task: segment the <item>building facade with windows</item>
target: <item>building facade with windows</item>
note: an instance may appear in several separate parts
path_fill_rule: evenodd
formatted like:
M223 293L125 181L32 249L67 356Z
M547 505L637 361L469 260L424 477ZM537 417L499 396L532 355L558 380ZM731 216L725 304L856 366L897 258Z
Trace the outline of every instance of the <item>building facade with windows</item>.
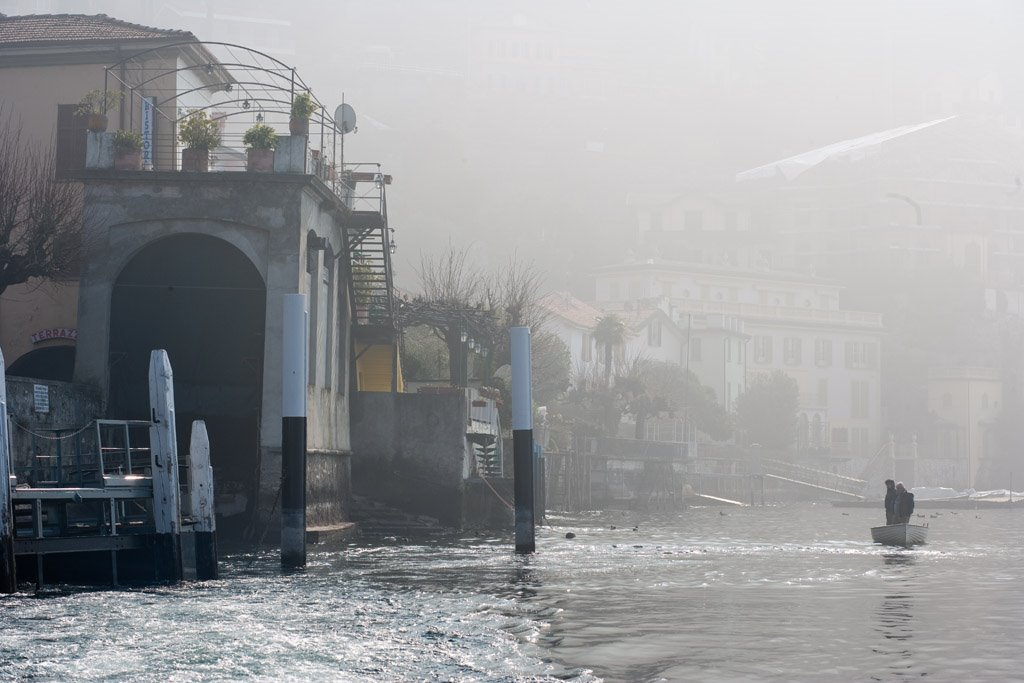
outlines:
M108 113L111 130L132 128L142 134L143 120L140 114L144 98L158 98L148 139L154 152L151 163L153 169L172 168L175 151L173 122L179 103L179 94L191 91L184 99L193 107L205 102L204 91L223 83L226 75L214 66L218 61L203 48L192 33L141 26L102 15L57 15L0 16L0 112L21 130L22 138L44 147L53 144L57 174L72 178L86 166L86 141L85 118L77 113L79 100L91 90L128 91L119 79L135 86L133 94ZM70 381L78 335L77 324L78 282L74 280L66 282L31 282L9 287L0 297L0 340L11 374ZM130 70L116 71L108 77L105 70L135 53L146 56Z
M690 328L680 363L690 368L705 385L713 387L722 405L730 408L755 374L781 370L797 381L800 393L798 448L845 457L870 457L881 444L880 365L881 318L878 314L840 309L838 285L804 275L650 259L642 262L619 264L599 269L596 274L596 305L607 310L624 310L630 307L657 305L681 328Z
M955 463L955 484L963 488L981 488L1005 481L1007 472L998 471L1002 465L995 460L995 424L1002 411L1003 397L1003 381L999 372L994 368L954 366L930 368L928 378L928 408L938 421L937 434L937 452L924 455Z

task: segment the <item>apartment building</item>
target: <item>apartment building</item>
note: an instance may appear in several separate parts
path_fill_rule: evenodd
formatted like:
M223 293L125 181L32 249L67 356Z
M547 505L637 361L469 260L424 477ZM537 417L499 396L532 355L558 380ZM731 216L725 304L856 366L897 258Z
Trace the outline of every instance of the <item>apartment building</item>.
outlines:
M681 358L705 385L713 387L722 405L730 407L755 374L781 370L796 380L800 393L798 446L844 456L869 457L881 443L880 366L881 317L875 313L844 310L839 307L839 286L809 276L765 270L758 271L688 262L648 259L643 261L606 266L596 271L595 306L608 310L627 310L634 307L658 306L681 328L688 328L690 342Z

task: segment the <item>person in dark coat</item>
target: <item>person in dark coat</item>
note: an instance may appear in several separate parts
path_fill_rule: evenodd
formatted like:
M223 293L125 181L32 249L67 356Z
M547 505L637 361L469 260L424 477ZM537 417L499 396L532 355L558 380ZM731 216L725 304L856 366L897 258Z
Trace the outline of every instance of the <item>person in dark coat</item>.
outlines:
M895 502L897 495L895 487L895 482L891 479L887 479L884 483L886 487L886 492L884 500L884 504L886 515L886 524L889 525L894 524L895 514Z
M896 486L897 495L895 500L894 509L895 518L894 523L901 524L908 524L914 511L914 496L910 491L906 490L902 482L898 482Z

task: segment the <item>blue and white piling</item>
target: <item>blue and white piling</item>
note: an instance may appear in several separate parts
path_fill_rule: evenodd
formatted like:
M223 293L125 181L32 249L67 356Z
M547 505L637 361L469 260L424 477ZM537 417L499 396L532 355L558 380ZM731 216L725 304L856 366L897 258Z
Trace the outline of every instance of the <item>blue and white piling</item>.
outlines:
M512 409L515 521L515 549L517 553L531 553L535 551L534 474L532 390L531 344L529 327L512 327L510 333L512 380Z
M5 364L3 354L0 350L0 593L14 593L17 588L17 579L15 562L14 533L10 479L10 461L6 393Z
M285 294L284 299L282 361L283 374L282 399L282 471L281 494L281 562L283 568L297 568L306 566L305 532L306 528L305 500L306 478L306 405L308 326L305 294Z

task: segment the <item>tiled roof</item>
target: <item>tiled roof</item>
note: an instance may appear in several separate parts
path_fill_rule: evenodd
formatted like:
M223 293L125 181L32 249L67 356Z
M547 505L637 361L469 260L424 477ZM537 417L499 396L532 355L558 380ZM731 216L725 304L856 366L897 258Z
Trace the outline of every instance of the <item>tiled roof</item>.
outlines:
M37 15L0 16L0 47L27 45L94 42L104 42L174 38L184 40L194 40L195 36L188 31L153 28L123 21L103 15L41 14Z
M554 292L542 298L539 304L545 309L552 314L561 318L580 328L589 329L593 328L597 321L603 314L600 310L566 292Z

